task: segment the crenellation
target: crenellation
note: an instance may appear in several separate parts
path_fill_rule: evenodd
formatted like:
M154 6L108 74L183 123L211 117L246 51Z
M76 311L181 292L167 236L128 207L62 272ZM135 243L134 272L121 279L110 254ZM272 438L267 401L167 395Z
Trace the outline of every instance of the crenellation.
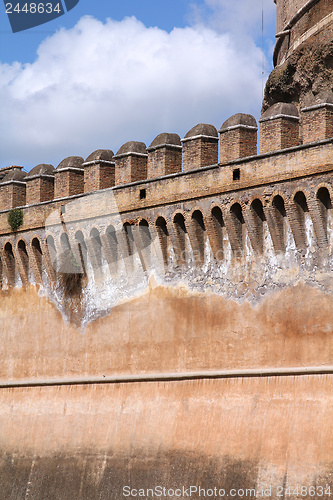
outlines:
M65 159L59 164L55 171L55 182L54 197L55 199L59 198L68 197L73 195L80 194L84 192L84 178L83 159L82 157L72 156Z
M64 159L55 170L52 165L44 164L38 165L27 174L22 171L22 167L13 166L0 169L0 212L19 206L32 206L80 195L111 188L126 190L128 185L139 184L134 198L127 201L135 208L147 206L151 201L151 190L146 183L154 182L154 198L160 194L165 196L163 203L173 202L174 194L178 196L179 188L183 183L182 176L189 176L198 169L219 170L223 165L224 173L218 172L218 184L222 191L237 189L257 183L265 182L271 178L283 179L286 175L292 177L297 165L291 170L288 165L276 166L284 156L298 156L302 164L303 175L310 173L303 168L309 164L308 160L325 148L320 143L330 142L333 137L333 93L323 92L311 105L301 109L300 117L297 108L292 103L276 103L263 114L260 120L260 154L257 154L257 123L253 116L240 113L234 115L224 122L220 130L220 161L218 165L218 133L213 125L199 124L192 128L181 141L178 134L163 133L158 135L147 149L143 142L129 141L120 148L115 156L112 150L96 150L84 161L82 157L73 156ZM204 185L194 183L196 196L204 193ZM177 176L175 186L170 190L170 175ZM329 162L327 158L317 169L324 169ZM33 225L34 214L28 224ZM319 151L315 146L319 144Z
M114 158L115 160L115 185L125 184L142 180L147 179L147 165L148 157L146 145L142 142L130 141L121 146Z
M182 140L183 150L183 171L185 172L210 165L218 164L218 134L216 129L213 125L205 124L198 124L189 131Z
M33 168L28 174L25 178L26 186L26 205L32 205L38 203L51 200L54 198L54 172L55 170L53 166L49 164L40 164Z
M182 163L182 150L180 138L178 134L170 133L162 133L155 138L147 149L148 153L148 178L153 178L175 173L180 172Z
M276 103L264 112L259 120L260 124L260 153L272 152L276 150L284 149L299 145L300 141L299 136L299 124L300 120L296 106L290 103Z
M19 167L6 167L0 182L0 238L6 238L1 250L2 273L4 286L14 286L18 277L25 286L32 275L40 285L47 275L52 288L58 275L77 270L85 275L90 261L96 282L103 280L102 263L104 258L113 277L122 269L121 261L126 261L126 268L137 271L139 262L145 272L149 272L152 256L150 247L156 231L161 253L161 265L167 273L174 264L180 269L191 264L198 268L205 264L207 243L215 262L223 262L229 245L234 259L246 259L245 245L249 243L255 256L260 257L265 253L265 230L269 231L274 250L278 254L286 252L286 227L289 226L297 250L302 256L307 249L306 223L311 218L318 249L325 250L329 243L327 215L331 208L333 136L332 116L333 96L324 93L299 113L292 103L277 103L267 110L260 119L260 155L256 152L258 127L253 116L240 113L234 115L224 122L220 130L220 163L218 163L218 132L213 125L199 124L192 128L181 141L178 134L163 133L158 135L147 149L143 142L129 141L120 148L115 156L112 150L96 150L84 161L82 157L67 157L54 169L53 165L39 164L27 174ZM8 225L8 211L17 205L23 208L23 224L14 236ZM52 223L44 230L45 221L56 214L64 228L61 234L55 234ZM321 186L317 191L299 186L300 177L315 183L320 179ZM118 223L106 222L115 209L120 213ZM201 203L211 200L209 210L202 210ZM299 144L300 126L303 131L303 143ZM66 229L68 223L75 225L70 231ZM114 200L100 202L103 196ZM87 230L81 226L82 217Z
M11 209L17 207L26 205L26 173L17 168L12 168L14 169L9 170L0 182L0 210Z
M234 115L224 122L219 131L220 135L220 163L228 163L234 160L250 156L253 156L257 154L257 135L258 127L255 119L252 115L240 113Z
M90 154L82 165L84 169L84 192L90 192L111 187L115 185L115 167L114 154L112 150L97 150Z

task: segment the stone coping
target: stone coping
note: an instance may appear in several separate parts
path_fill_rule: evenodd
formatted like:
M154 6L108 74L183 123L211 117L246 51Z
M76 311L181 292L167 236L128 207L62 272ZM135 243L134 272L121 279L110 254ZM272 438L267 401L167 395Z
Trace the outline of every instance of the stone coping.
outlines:
M210 136L201 134L202 135L198 135L186 138L181 139L182 144L183 143L188 142L193 140L202 139L212 140L217 141L219 140L218 137L214 136Z
M283 114L277 114L277 115L261 118L259 120L260 123L263 123L271 120L282 119L282 118L296 121L300 121L300 117L296 116L289 115Z
M100 159L98 160L94 160L82 163L83 168L84 167L92 165L101 164L107 164L114 165L115 163L114 161L104 160Z
M182 149L182 146L180 145L164 143L163 144L159 144L155 146L149 147L147 149L148 152L152 152L158 149L166 148L171 149Z
M325 102L323 103L315 104L311 106L305 107L301 109L301 112L306 112L315 110L323 108L331 108L329 109L333 110L333 103L325 103Z
M242 128L250 130L257 131L258 129L258 127L244 124L236 124L238 125L233 125L229 127L219 129L218 131L219 133L223 133L228 131L237 129Z
M29 181L38 178L43 178L50 179L54 180L54 175L42 174L37 174L30 176L26 176L26 181Z
M61 172L70 171L72 171L78 173L84 173L84 169L75 167L63 167L65 168L57 169L55 171L55 175L56 175Z
M115 159L119 159L130 156L144 157L147 158L148 156L147 152L146 154L138 152L134 152L134 151L132 152L128 152L120 154L116 154L114 157ZM153 148L156 149L156 147ZM151 149L153 149L152 147Z

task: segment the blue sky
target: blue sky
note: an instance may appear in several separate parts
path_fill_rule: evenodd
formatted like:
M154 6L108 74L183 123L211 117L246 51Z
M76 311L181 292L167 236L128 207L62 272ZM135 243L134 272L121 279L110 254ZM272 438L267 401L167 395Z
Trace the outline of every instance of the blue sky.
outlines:
M76 155L86 157L96 148L112 149L115 153L123 143L129 140L142 140L148 145L159 132L176 132L182 137L198 122L213 123L218 129L226 118L237 112L249 112L259 119L263 86L270 70L275 31L275 6L272 0L203 0L199 1L175 0L124 0L117 2L110 0L80 0L78 5L62 17L36 28L12 34L2 1L0 10L0 168L13 163L23 165L27 171L39 163L52 163L55 167L65 156ZM262 10L264 14L264 32L262 37Z
M70 28L82 17L86 15L93 16L102 21L109 17L116 20L120 21L127 16L134 16L141 21L148 27L157 26L170 32L174 27L181 27L191 23L191 9L187 0L124 0L120 1L108 0L80 0L75 8L62 17L41 26L13 35L10 26L3 2L0 2L0 61L5 62L11 62L15 60L27 62L31 62L35 59L38 46L45 37L49 36L61 27Z

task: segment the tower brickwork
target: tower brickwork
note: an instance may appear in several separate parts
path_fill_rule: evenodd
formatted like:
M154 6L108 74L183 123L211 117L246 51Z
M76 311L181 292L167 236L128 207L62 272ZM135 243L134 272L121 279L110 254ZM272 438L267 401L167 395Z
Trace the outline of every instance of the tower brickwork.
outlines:
M277 7L277 30L273 61L275 67L268 79L266 86L263 104L263 111L277 102L290 102L301 108L309 106L309 101L313 101L320 92L333 90L333 71L332 67L333 51L333 6L331 0L274 0Z

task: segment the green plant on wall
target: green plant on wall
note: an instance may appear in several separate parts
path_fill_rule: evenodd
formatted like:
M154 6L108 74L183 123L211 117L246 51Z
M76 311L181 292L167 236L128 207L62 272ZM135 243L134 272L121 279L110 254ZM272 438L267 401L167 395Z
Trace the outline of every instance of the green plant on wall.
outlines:
M8 215L8 222L13 231L15 231L22 225L23 221L23 213L22 209L18 208L11 209Z

